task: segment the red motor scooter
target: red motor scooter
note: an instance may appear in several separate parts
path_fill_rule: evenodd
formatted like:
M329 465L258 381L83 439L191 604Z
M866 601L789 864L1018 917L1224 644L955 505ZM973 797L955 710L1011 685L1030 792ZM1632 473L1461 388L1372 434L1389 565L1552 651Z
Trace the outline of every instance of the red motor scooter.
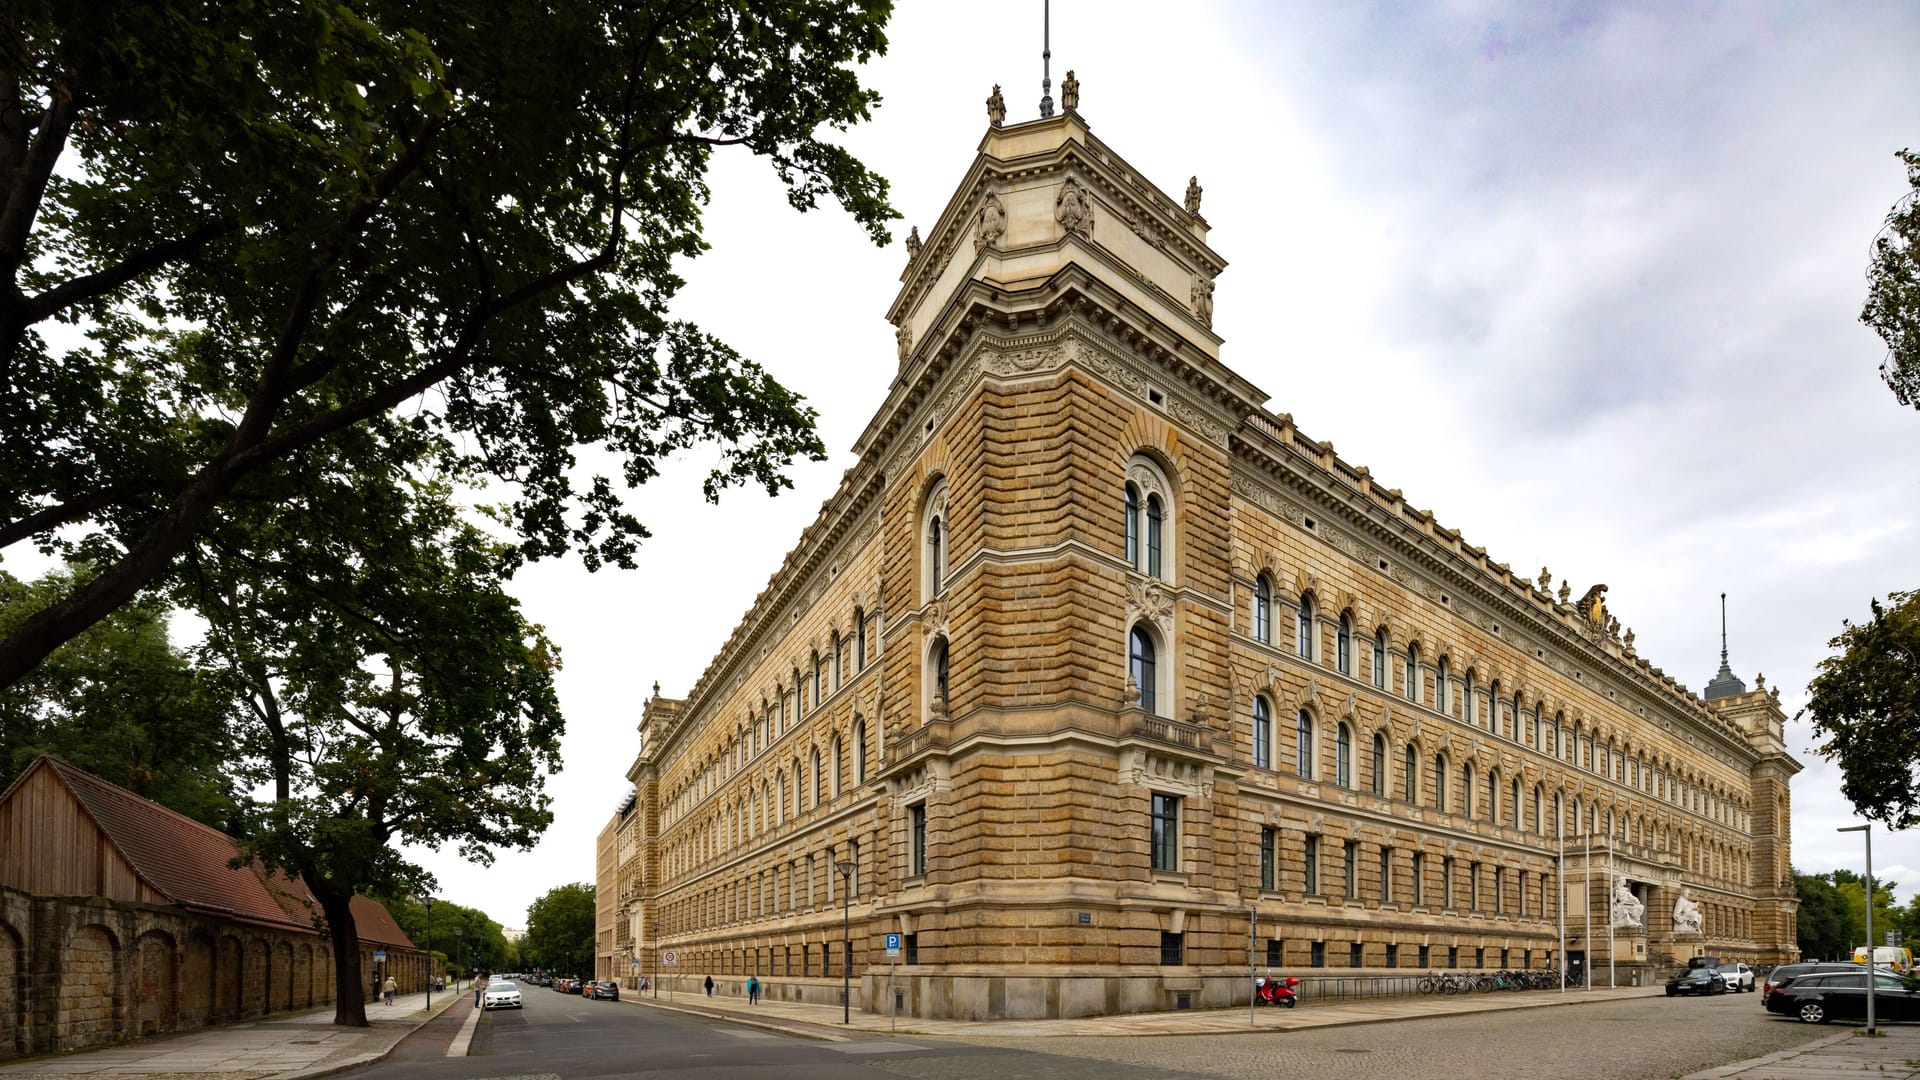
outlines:
M1256 980L1255 999L1256 1004L1269 1005L1277 1005L1289 1008L1296 1007L1298 998L1297 989L1300 981L1296 976L1279 979L1262 977Z

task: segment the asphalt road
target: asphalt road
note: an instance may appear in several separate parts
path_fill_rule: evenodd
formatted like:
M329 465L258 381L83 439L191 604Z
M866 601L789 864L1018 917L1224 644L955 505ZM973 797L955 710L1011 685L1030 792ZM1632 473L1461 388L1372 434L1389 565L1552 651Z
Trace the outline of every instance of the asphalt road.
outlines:
M444 1052L472 1010L459 1004L397 1048L386 1062L354 1074L388 1080L578 1080L600 1077L780 1078L869 1078L935 1080L1188 1080L1192 1078L1308 1076L1321 1080L1471 1076L1597 1080L1664 1078L1762 1055L1845 1029L1804 1024L1764 1014L1756 994L1673 1000L1654 998L1518 1012L1501 1012L1269 1034L1110 1038L991 1038L865 1037L849 1042L823 1042L630 1003L595 1002L523 986L524 1010L486 1013L466 1058L447 1058Z

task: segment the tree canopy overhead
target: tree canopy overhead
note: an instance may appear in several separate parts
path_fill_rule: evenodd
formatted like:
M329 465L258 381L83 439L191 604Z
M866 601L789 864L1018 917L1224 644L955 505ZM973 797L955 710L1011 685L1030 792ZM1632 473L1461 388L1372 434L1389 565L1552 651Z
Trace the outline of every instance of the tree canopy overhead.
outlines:
M1875 238L1868 274L1869 291L1860 318L1886 342L1889 352L1879 371L1899 402L1920 409L1920 152L1904 149L1898 153L1908 172L1909 191L1892 206L1880 235Z
M1821 753L1838 763L1843 771L1842 792L1862 815L1898 830L1920 825L1920 591L1891 593L1886 605L1871 600L1872 618L1861 624L1846 622L1844 631L1828 644L1839 652L1823 660L1810 686L1809 713Z
M577 550L589 567L628 563L647 529L622 505L620 488L647 481L664 455L706 440L725 448L705 493L746 482L778 490L790 460L823 455L805 402L717 339L672 316L676 259L699 254L709 155L736 145L769 161L798 210L837 200L880 243L890 217L885 181L821 135L866 119L878 99L852 68L885 50L886 0L508 0L279 6L184 0L85 3L21 0L0 17L0 477L0 550L17 542L88 560L98 571L0 638L0 687L141 591L168 584L233 507L271 501L297 507L303 492L333 477L397 471L475 485L505 482L497 517L512 533L508 563ZM575 452L586 445L615 451L618 476L575 477Z

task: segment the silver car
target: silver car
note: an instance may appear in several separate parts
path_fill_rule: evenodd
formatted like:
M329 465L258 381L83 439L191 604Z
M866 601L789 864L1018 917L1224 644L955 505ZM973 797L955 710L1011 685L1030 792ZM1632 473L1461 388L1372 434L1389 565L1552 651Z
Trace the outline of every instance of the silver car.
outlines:
M1757 992L1757 980L1754 972L1747 964L1735 962L1736 963L1724 963L1718 968L1721 978L1730 992Z

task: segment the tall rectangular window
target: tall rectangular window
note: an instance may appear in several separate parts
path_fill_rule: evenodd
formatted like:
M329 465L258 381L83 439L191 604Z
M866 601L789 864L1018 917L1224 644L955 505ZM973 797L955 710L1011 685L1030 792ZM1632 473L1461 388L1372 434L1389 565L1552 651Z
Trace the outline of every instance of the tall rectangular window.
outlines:
M915 965L919 963L917 943L917 933L903 935L904 957L904 963L908 965Z
M1411 901L1413 905L1418 906L1423 904L1423 896L1425 857L1423 853L1416 852L1412 855L1411 888ZM1426 963L1423 957L1421 963L1423 967Z
M1346 841L1344 845L1343 857L1344 897L1348 899L1357 899L1357 856L1358 844L1354 841Z
M1310 835L1304 839L1304 890L1306 894L1311 895L1318 893L1317 868L1319 850L1318 837Z
M1424 969L1430 968L1430 946L1426 945L1418 945L1417 963L1417 967Z
M1392 868L1393 852L1392 848L1383 847L1380 851L1379 860L1379 898L1382 903L1391 903L1393 895L1393 875Z
M1372 654L1372 676L1374 685L1377 689L1386 690L1388 678L1387 667L1385 635L1384 631L1378 631L1374 639Z
M909 872L910 876L924 875L926 871L926 804L922 802L909 806L910 848L910 861Z
M1322 940L1310 943L1310 967L1319 968L1326 966L1325 955L1325 944Z
M1364 966L1363 959L1363 944L1353 941L1350 945L1349 954L1349 966L1353 968L1359 968Z
M1504 867L1495 867L1493 881L1494 899L1495 914L1504 914Z
M1453 908L1453 886L1453 859L1449 857L1442 857L1442 908Z
M1162 931L1161 936L1160 961L1161 966L1179 966L1184 964L1184 949L1183 934Z
M1479 875L1480 864L1476 862L1469 865L1467 906L1470 911L1478 911Z
M1151 798L1151 869L1158 871L1178 871L1178 826L1179 800L1176 796L1154 793Z
M1282 966L1283 947L1281 939L1269 939L1266 943L1266 964L1269 968Z
M1395 968L1399 966L1398 961L1398 944L1390 943L1385 946L1386 955L1385 966L1389 968Z
M1273 891L1275 887L1275 851L1277 839L1277 828L1266 827L1261 830L1260 845L1260 888L1264 891Z

